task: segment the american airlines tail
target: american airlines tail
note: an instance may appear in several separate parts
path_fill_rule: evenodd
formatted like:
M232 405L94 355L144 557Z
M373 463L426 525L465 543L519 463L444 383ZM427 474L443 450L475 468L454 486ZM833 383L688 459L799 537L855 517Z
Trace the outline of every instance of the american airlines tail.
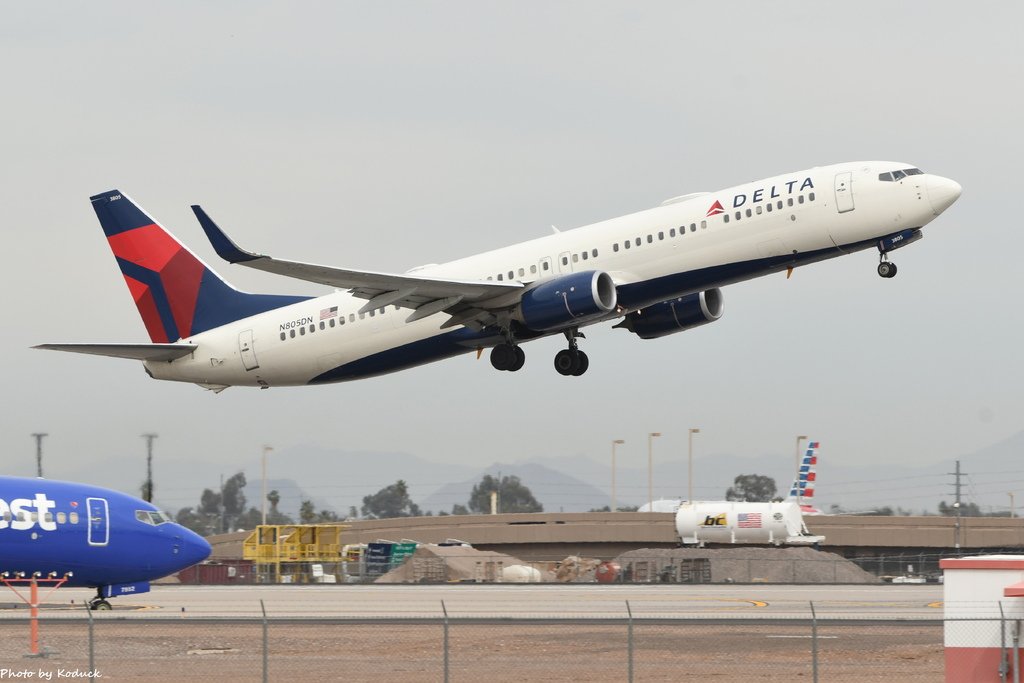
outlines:
M90 197L91 202L151 339L156 344L164 344L189 337L228 323L304 300L309 297L253 294L238 291L226 282L124 194L116 189Z
M820 511L813 507L810 503L814 496L816 476L817 452L819 448L819 441L810 441L808 445L795 480L792 485L790 493L786 500L796 502L801 505L801 509L804 514L820 514Z

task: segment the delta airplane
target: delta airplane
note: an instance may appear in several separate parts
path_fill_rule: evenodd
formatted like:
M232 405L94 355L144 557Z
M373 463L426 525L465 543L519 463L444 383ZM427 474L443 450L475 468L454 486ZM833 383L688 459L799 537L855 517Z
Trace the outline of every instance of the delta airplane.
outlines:
M709 193L686 194L646 210L442 264L423 265L401 274L346 269L279 259L240 249L198 205L192 208L217 253L228 262L336 288L335 292L316 297L251 294L234 289L118 189L91 197L91 202L153 343L105 344L45 344L34 347L141 360L152 378L195 383L216 392L233 385L261 387L320 384L372 377L487 348L494 369L518 371L526 360L521 343L548 335L564 335L568 346L555 355L554 366L561 375L582 376L590 362L578 345L584 326L611 321L644 340L661 337L719 320L723 312L722 286L837 257L870 248L879 250L878 274L889 279L898 272L888 253L922 238L922 229L954 203L962 191L958 183L903 163L870 161L811 168Z
M169 575L206 559L211 551L210 545L194 532L171 521L168 515L149 503L126 494L99 487L61 481L3 476L0 480L0 535L3 551L0 555L0 576L3 580L41 578L68 578L63 586L97 588L97 596L89 602L91 609L110 609L109 597L148 592L149 581Z

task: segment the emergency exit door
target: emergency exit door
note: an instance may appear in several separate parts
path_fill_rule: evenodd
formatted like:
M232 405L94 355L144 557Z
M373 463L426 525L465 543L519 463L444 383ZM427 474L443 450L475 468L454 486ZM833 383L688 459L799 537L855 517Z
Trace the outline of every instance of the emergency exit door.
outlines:
M88 529L87 536L89 545L96 546L104 546L108 544L109 538L109 526L108 503L106 499L89 497L87 499Z
M239 351L245 370L250 371L258 368L259 366L254 350L253 343L253 333L251 329L239 332Z

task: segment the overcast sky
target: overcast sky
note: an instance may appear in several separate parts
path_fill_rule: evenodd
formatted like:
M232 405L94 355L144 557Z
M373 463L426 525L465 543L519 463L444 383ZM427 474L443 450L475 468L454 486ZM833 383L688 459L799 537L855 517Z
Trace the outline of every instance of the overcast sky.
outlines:
M158 454L235 464L257 458L262 444L407 452L443 462L487 464L550 455L606 456L611 438L628 440L619 457L637 466L646 459L645 433L661 431L660 456L685 455L687 427L700 427L697 455L791 453L795 434L810 434L826 443L828 457L854 463L930 462L975 451L1023 429L1021 293L1024 289L1020 179L1024 14L1019 3L719 3L134 3L7 4L0 27L3 235L3 433L6 473L33 474L34 431L46 431L47 474L56 478L69 463L144 452L143 432L158 432ZM550 364L560 338L529 343L524 371L501 374L469 355L377 379L312 388L230 389L217 396L191 385L151 381L136 362L30 350L32 344L67 341L149 341L89 204L88 196L114 187L128 193L231 282L247 291L318 294L323 288L221 263L187 207L198 202L244 247L288 258L390 272L452 259L649 207L671 196L722 187L822 164L873 159L903 161L961 182L963 198L925 230L926 239L894 255L899 277L879 279L872 251L725 288L725 317L696 331L647 342L609 326L586 328L590 370L583 378L561 378Z

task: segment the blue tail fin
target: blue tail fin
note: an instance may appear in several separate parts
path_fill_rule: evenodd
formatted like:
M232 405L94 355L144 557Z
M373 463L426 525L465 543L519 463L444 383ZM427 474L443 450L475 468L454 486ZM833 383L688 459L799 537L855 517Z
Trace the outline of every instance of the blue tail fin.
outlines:
M231 322L308 299L300 296L249 294L233 288L125 195L116 189L90 197L94 209L152 341L156 343L165 343L188 337Z

